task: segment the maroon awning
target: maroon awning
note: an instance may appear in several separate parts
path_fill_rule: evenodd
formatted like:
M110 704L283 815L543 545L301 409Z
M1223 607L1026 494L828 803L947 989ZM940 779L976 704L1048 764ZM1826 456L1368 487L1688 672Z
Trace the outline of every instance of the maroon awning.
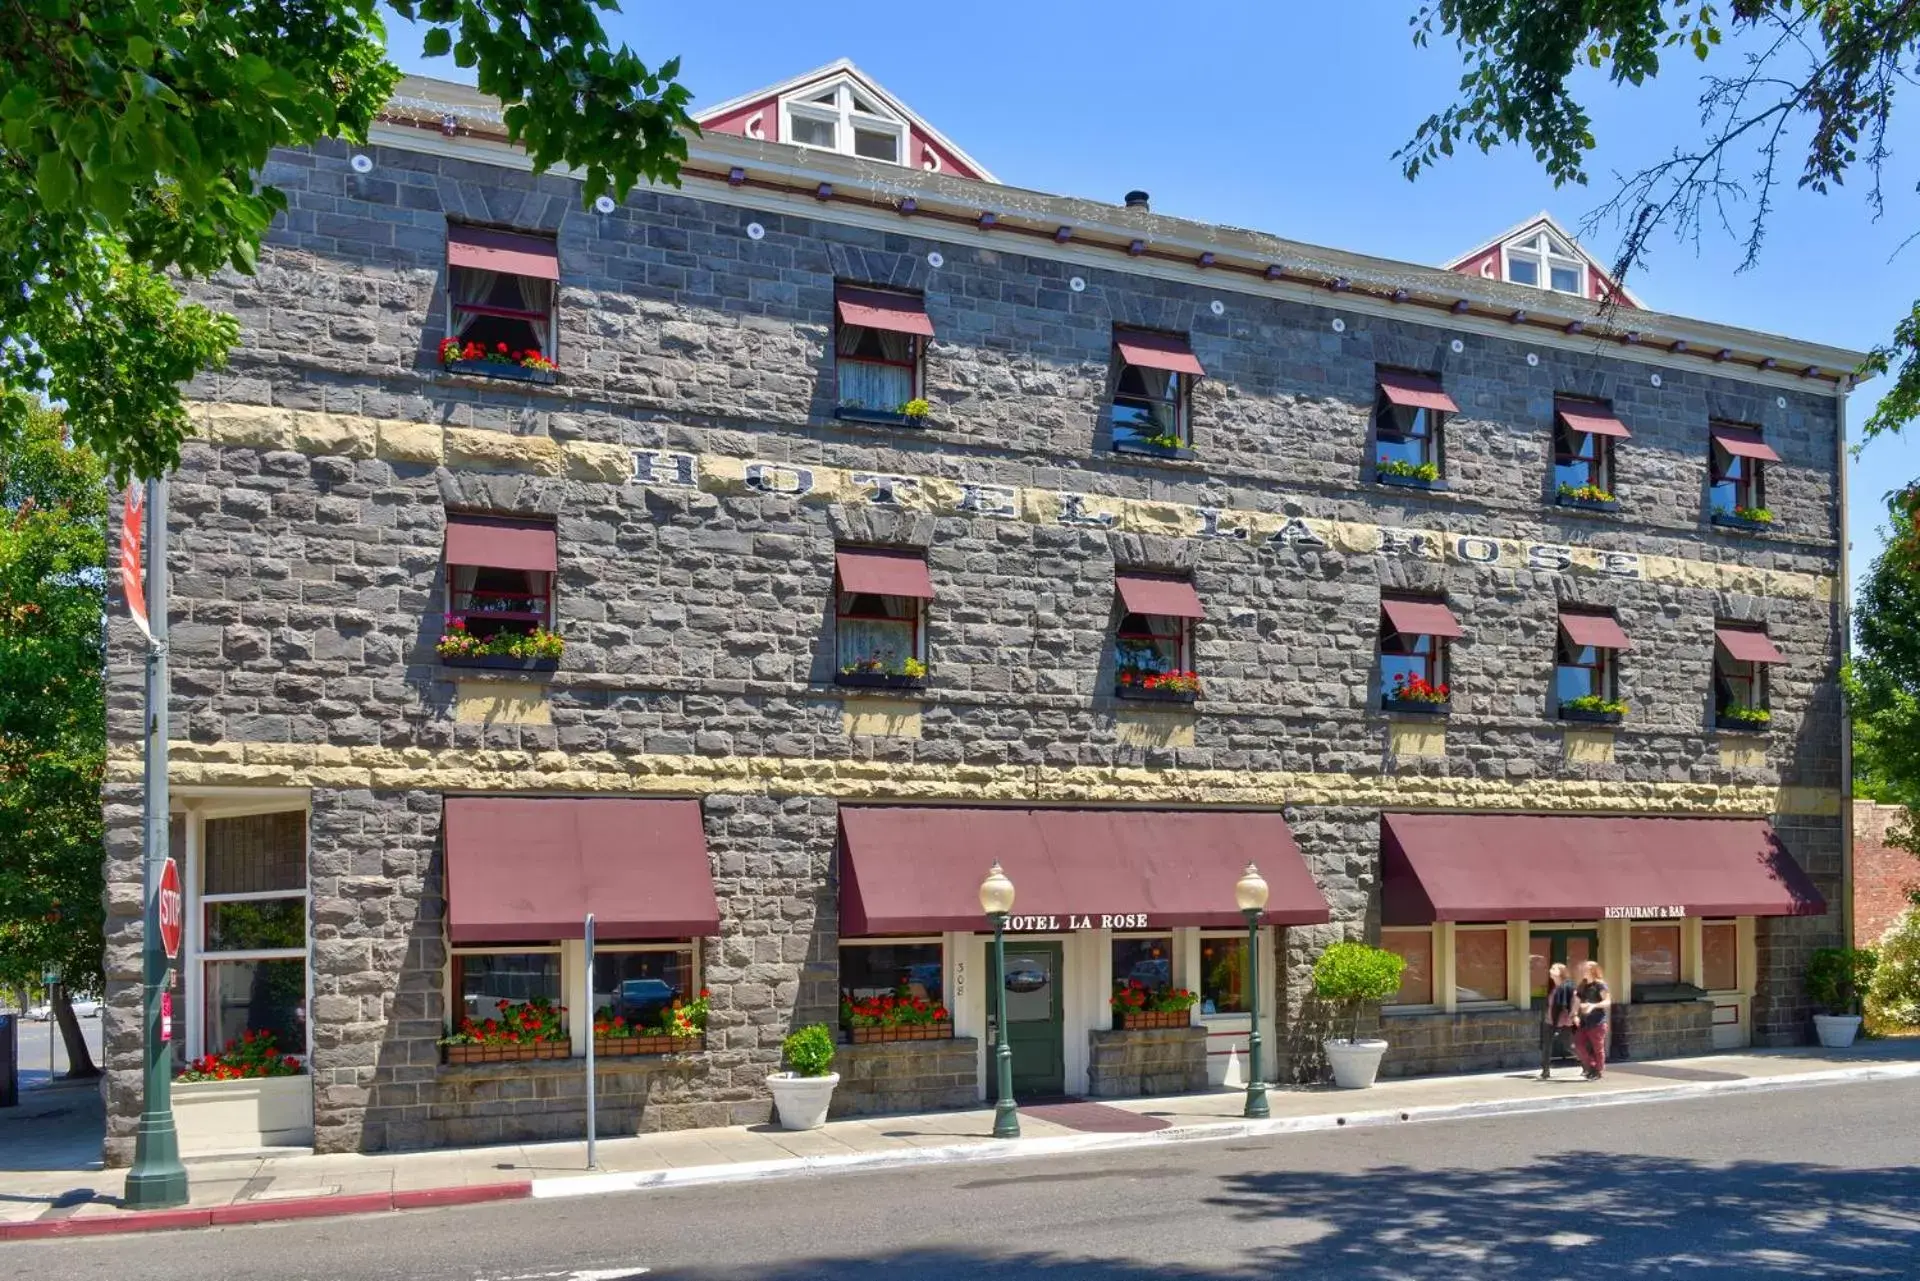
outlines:
M926 561L922 553L901 549L838 549L836 553L836 570L842 591L850 593L863 593L931 600L935 595Z
M540 943L583 937L585 914L595 914L598 940L635 941L713 936L719 932L719 916L697 801L617 798L447 797L444 802L445 897L449 939L453 944Z
M1719 426L1715 426L1710 429L1711 438L1734 456L1766 461L1781 461L1778 453L1763 440L1761 432L1757 430Z
M1632 647L1630 641L1614 617L1608 614L1562 613L1559 618L1560 627L1574 646L1616 650L1626 650Z
M1759 663L1775 663L1784 661L1784 656L1763 630L1749 628L1722 626L1716 628L1716 639L1736 661Z
M1195 619L1205 618L1204 608L1190 580L1178 577L1129 572L1117 572L1115 578L1116 589L1128 613Z
M447 517L444 560L450 565L553 573L557 571L557 532L552 524L493 517L449 513Z
M1382 611L1395 631L1407 635L1459 638L1465 634L1445 603L1383 597L1381 601Z
M1439 380L1430 376L1395 370L1378 370L1377 377L1380 390L1390 403L1405 408L1429 410L1448 413L1458 413L1457 405L1443 389Z
M1015 885L1014 917L1056 917L1046 926L1015 924L1018 929L1245 927L1234 900L1234 885L1250 860L1271 886L1266 924L1326 924L1330 912L1280 813L1264 812L881 807L841 806L840 936L989 930L978 900L979 885L996 860Z
M1419 926L1438 921L1586 921L1613 917L1818 915L1825 911L1824 899L1763 819L1507 815L1387 814L1382 819L1382 924Z
M836 293L837 310L841 323L928 338L935 335L922 298L865 289L842 287Z
M1205 372L1186 338L1174 335L1122 330L1114 335L1114 341L1123 361L1130 365L1203 377Z
M1625 439L1631 438L1626 426L1604 406L1596 403L1575 401L1557 401L1556 414L1569 430L1577 434L1590 434Z
M559 277L556 242L550 238L451 223L448 227L448 264L454 266L557 281Z

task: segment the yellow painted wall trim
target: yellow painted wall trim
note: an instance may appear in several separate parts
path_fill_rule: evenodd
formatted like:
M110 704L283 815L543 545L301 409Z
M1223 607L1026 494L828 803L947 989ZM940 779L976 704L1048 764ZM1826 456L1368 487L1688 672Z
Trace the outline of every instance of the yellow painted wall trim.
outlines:
M918 739L922 737L921 705L916 701L891 699L863 698L847 700L843 705L843 733L847 736L874 736Z
M1196 740L1196 715L1191 712L1154 711L1121 707L1114 712L1115 740L1123 745L1146 747L1194 747Z
M1615 758L1615 734L1610 730L1601 730L1568 728L1564 730L1563 757L1568 762L1586 764L1612 764Z
M551 725L551 712L543 685L531 682L481 680L455 682L454 703L454 719L460 723L491 725Z
M1767 751L1764 743L1756 740L1730 739L1724 738L1719 741L1719 763L1726 768L1749 767L1764 767L1767 763Z
M1446 754L1446 729L1444 724L1430 724L1396 721L1389 724L1388 750L1393 757L1403 759L1444 758Z

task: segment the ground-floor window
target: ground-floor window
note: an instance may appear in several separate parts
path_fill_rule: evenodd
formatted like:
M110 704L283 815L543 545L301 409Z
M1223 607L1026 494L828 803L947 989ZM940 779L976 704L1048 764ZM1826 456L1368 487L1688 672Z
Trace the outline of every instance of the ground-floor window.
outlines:
M875 940L844 940L839 950L841 1024L851 1033L883 1035L889 1039L904 1029L950 1031L951 1017L946 1005L944 945L937 939L879 939Z
M200 1008L199 1045L205 1054L218 1054L245 1039L271 1035L275 1053L304 1059L308 1049L307 1004L307 823L304 809L204 819L199 845L197 874L191 878L195 890L193 978L198 989L189 996Z
M484 1024L488 1019L520 1018L515 1007L542 1006L557 1009L565 1003L561 953L557 944L546 948L504 951L458 950L452 955L452 986L455 1020L465 1019Z
M1240 934L1231 936L1203 936L1200 941L1200 994L1202 1015L1247 1013L1250 1007L1247 999L1249 951L1246 935Z
M1455 999L1459 1003L1506 1003L1509 999L1508 933L1505 925L1477 926L1460 925L1454 928L1453 950Z
M1737 922L1731 920L1711 921L1702 923L1702 987L1710 991L1732 991L1740 988L1739 930Z
M675 943L636 948L594 949L592 989L595 1019L619 1020L623 1026L670 1031L673 1013L698 999L695 956L691 943Z
M1170 934L1150 935L1116 935L1111 939L1112 981L1116 990L1137 982L1154 991L1171 988L1173 984L1173 940Z
M1404 963L1399 993L1386 1004L1396 1006L1428 1006L1435 1003L1436 991L1433 961L1433 930L1429 927L1413 928L1388 928L1381 931L1381 946L1401 957Z
M1629 931L1629 948L1631 983L1635 989L1680 983L1682 977L1681 928L1678 924L1668 925L1635 925Z

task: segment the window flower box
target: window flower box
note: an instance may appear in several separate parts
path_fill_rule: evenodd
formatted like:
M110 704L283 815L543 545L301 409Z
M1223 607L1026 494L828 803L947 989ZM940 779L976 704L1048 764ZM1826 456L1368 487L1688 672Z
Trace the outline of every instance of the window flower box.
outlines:
M443 1044L444 1060L448 1065L457 1065L538 1060L566 1059L572 1054L569 1041L542 1041Z
M545 385L551 385L557 383L557 371L552 369L542 370L488 361L455 361L442 366L449 373Z
M473 656L440 657L442 666L468 668L548 672L557 670L558 658L517 658L507 655L479 655Z
M1374 478L1377 484L1431 491L1446 491L1449 487L1444 479L1376 470Z
M1587 708L1578 708L1562 703L1558 710L1559 720L1570 722L1615 725L1623 722L1625 712Z
M919 1024L892 1026L855 1026L850 1029L850 1039L853 1044L885 1043L890 1042L953 1039L953 1026L950 1019Z
M564 651L566 641L557 633L536 625L526 632L499 632L484 638L470 633L465 618L449 615L445 621L446 629L436 644L436 653L443 664L460 666L499 667L511 670L553 670Z
M925 426L925 416L914 420L902 412L869 409L842 405L833 409L833 416L836 420L880 425L908 425Z
M1109 1005L1115 1017L1116 1026L1122 1029L1175 1028L1188 1026L1191 1021L1191 1011L1198 1002L1197 994L1185 988L1174 988L1169 985L1151 986L1138 978L1115 983L1115 989L1109 999Z
M1717 729L1759 734L1767 732L1770 726L1771 713L1763 709L1739 708L1727 708L1716 712L1715 725Z
M463 342L449 336L439 344L438 359L447 372L550 385L557 380L557 365L536 349L512 349L504 342L489 348L477 342Z
M1191 447L1184 445L1170 445L1148 440L1132 439L1115 439L1112 443L1113 452L1166 459L1191 460L1196 456Z
M1618 499L1609 498L1604 500L1598 499L1574 497L1563 493L1556 495L1554 502L1557 506L1577 510L1600 512L1609 512L1618 511L1621 505Z
M611 1058L698 1052L706 1049L704 1032L688 1036L651 1030L630 1036L595 1035L594 1048L596 1057Z
M1117 1026L1123 1030L1183 1028L1191 1025L1191 1009L1174 1010L1156 1010L1122 1011L1117 1014Z
M1188 690L1161 688L1147 688L1142 686L1117 683L1113 692L1115 697L1123 700L1190 705L1194 704L1199 696L1198 689Z
M924 675L913 675L904 673L857 671L843 671L835 674L834 682L843 687L909 690L925 689L926 683Z
M313 1104L314 1086L312 1078L303 1073L297 1075L190 1081L177 1079L170 1089L180 1155L194 1156L251 1151L267 1148L311 1146L314 1136Z
M1450 700L1400 697L1389 695L1382 696L1381 708L1384 713L1414 715L1432 717L1445 717L1450 715Z
M1774 523L1770 514L1765 518L1761 518L1735 513L1716 511L1710 514L1710 522L1713 526L1749 532L1763 532L1774 528Z
M1186 704L1194 703L1201 693L1201 681L1193 671L1176 671L1158 672L1122 667L1115 675L1114 697L1131 700Z

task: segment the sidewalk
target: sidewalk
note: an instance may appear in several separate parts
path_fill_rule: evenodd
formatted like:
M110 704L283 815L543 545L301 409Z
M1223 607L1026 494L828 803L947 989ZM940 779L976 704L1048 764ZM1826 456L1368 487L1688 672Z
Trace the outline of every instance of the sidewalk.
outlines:
M185 1210L135 1213L117 1206L125 1171L25 1168L10 1144L0 1144L0 1240L243 1223L528 1197L553 1197L968 1160L1001 1160L1084 1151L1567 1108L1632 1104L1710 1094L1920 1076L1920 1039L1865 1042L1849 1051L1765 1050L1610 1066L1605 1081L1584 1084L1573 1067L1562 1067L1550 1083L1524 1071L1386 1081L1367 1091L1277 1087L1270 1090L1271 1120L1242 1120L1243 1093L1233 1090L1160 1098L1035 1104L1021 1109L1022 1139L1006 1142L991 1139L992 1109L834 1120L820 1130L793 1133L766 1126L667 1132L598 1142L598 1172L587 1171L584 1141L364 1156L285 1154L189 1161L192 1201Z

